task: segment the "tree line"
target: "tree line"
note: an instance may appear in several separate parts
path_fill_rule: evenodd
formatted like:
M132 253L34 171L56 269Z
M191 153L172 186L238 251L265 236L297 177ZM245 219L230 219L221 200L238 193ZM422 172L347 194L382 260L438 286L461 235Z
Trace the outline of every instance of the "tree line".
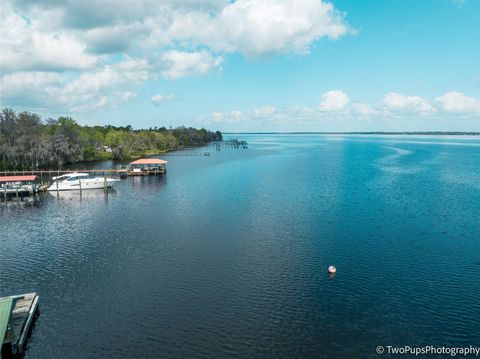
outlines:
M126 160L144 155L162 152L183 147L204 145L209 142L222 140L222 135L220 131L212 132L205 129L197 129L190 127L179 127L175 128L157 127L147 129L135 130L130 125L125 127L107 126L81 126L76 121L69 117L50 118L44 121L36 114L28 112L17 113L11 109L5 108L0 114L0 169L28 169L44 167L53 167L58 168L67 163L101 160Z

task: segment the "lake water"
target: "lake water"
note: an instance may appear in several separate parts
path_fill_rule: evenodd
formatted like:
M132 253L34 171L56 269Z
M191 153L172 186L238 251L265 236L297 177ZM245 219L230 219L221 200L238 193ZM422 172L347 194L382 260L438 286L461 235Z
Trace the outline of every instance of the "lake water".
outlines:
M210 157L169 156L168 173L164 178L127 178L106 195L101 191L41 195L37 201L0 203L0 296L36 291L40 296L40 312L25 358L374 358L376 346L459 346L480 345L480 137L293 135L235 135L249 142L249 149L213 151ZM326 270L331 263L337 267L337 276L329 277Z

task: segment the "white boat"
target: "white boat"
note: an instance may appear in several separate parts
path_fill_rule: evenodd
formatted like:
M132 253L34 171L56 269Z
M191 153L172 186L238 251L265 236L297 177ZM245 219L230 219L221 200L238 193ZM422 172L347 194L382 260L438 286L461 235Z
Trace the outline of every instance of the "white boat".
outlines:
M96 189L101 189L108 188L112 187L113 183L121 180L117 178L100 177L96 177L90 174L86 173L70 173L65 175L54 177L52 178L53 182L51 186L47 188L47 191L81 190Z

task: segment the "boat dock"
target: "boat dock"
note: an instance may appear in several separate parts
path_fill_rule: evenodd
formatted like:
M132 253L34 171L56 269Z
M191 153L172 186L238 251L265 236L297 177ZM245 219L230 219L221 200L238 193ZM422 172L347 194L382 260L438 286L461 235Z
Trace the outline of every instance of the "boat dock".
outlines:
M214 146L217 151L219 151L223 149L248 149L248 145L247 141L236 139L228 139L230 140L217 141L209 143L209 146Z
M40 169L20 170L0 171L0 197L2 194L6 203L8 194L13 194L18 197L46 190L52 182L57 182L57 193L58 191L58 184L56 177L73 173L85 173L93 175L105 176L104 180L105 184L104 189L107 190L107 176L113 176L123 178L130 176L164 175L168 172L166 166L168 161L156 158L142 158L125 165L120 165L114 169L103 169L99 168L89 169ZM248 142L236 139L218 141L209 143L207 148L213 147L218 151L225 149L248 149ZM174 153L165 153L164 156L210 156L210 152L189 152L177 151ZM79 180L79 189L82 190L81 181Z
M125 166L119 166L115 169L46 169L22 170L0 171L0 180L2 176L8 177L15 176L38 176L42 182L44 177L47 179L51 179L56 176L73 173L88 173L93 175L116 176L122 178L126 178L127 176L146 175L163 175L167 173L166 165L169 161L153 158L143 158L132 162Z
M167 173L166 165L169 161L153 158L143 158L132 162L127 166L128 172L127 171L128 176L135 176L156 175L163 175Z
M35 175L22 175L20 176L16 175L11 176L0 176L0 194L2 194L6 200L7 196L11 194L17 197L36 193L39 189L38 177Z
M89 173L95 175L97 174L102 175L117 175L121 177L123 173L127 173L128 170L125 168L120 168L118 169L64 169L32 170L18 170L4 171L0 171L0 176L21 175L31 175L44 176L50 178L64 174L76 172Z
M5 359L22 353L25 347L26 341L32 325L38 311L38 302L39 296L35 293L27 293L29 294L18 295L0 298L0 334L2 337L1 358Z

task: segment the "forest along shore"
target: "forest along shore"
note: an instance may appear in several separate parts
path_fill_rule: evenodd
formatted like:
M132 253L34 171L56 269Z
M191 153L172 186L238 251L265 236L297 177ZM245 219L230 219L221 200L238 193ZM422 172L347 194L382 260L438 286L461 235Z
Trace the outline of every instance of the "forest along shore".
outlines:
M58 168L65 164L89 161L112 160L127 160L145 155L165 152L184 147L206 145L209 141L222 141L222 133L218 131L214 132L203 129L197 129L190 127L180 127L174 128L158 127L136 130L131 126L119 127L109 125L103 126L82 126L70 117L64 117L42 120L39 115L28 112L17 113L11 109L5 108L0 114L0 170L18 170L45 167Z

